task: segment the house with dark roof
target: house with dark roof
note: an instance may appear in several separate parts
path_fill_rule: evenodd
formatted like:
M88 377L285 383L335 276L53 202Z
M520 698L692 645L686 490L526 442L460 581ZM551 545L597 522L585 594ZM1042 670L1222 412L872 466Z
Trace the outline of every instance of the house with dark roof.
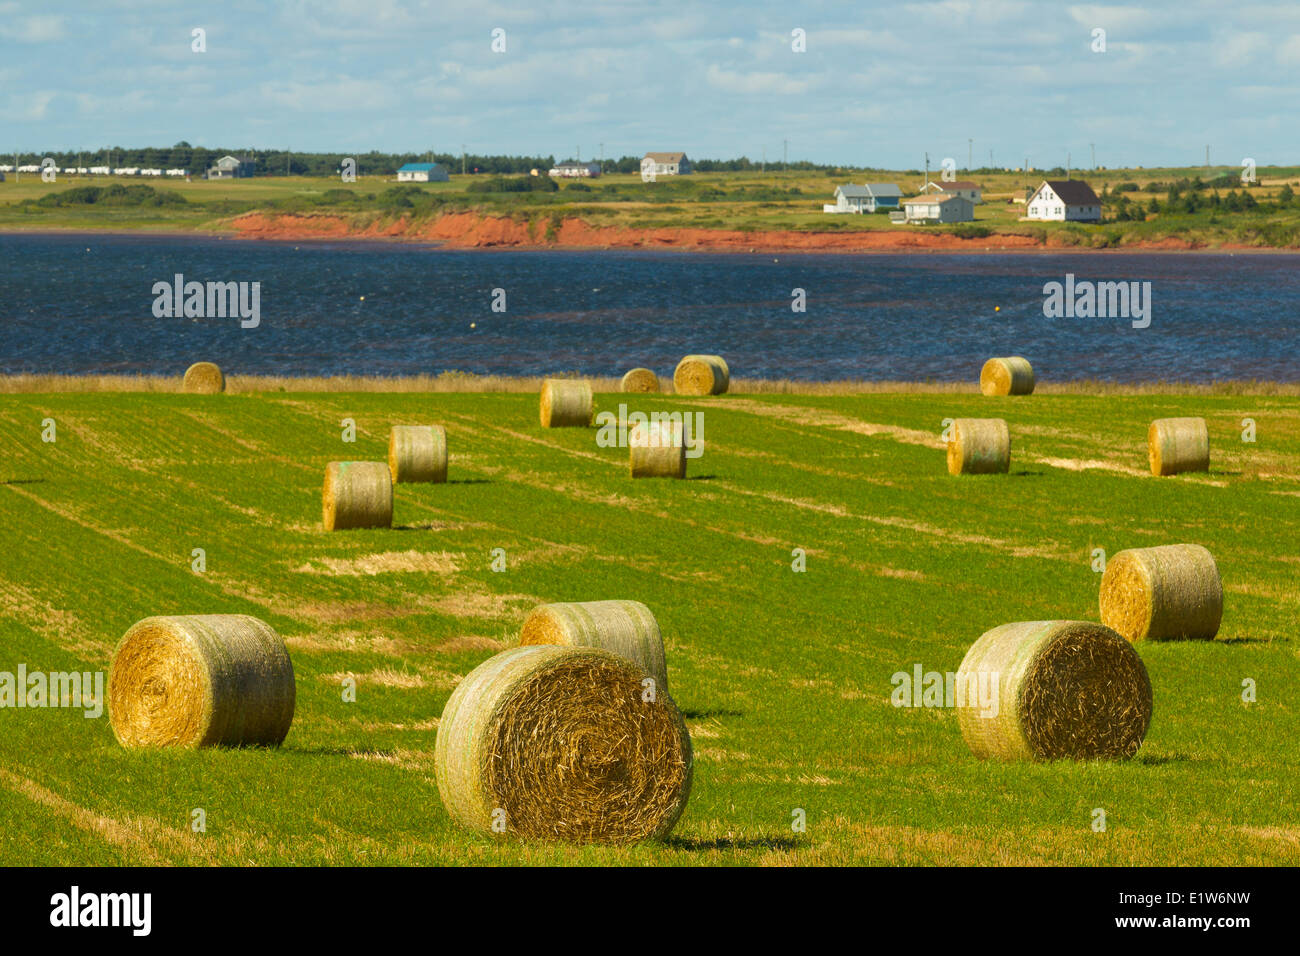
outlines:
M1033 192L1028 201L1026 218L1030 220L1053 221L1101 222L1101 200L1085 181L1066 180L1062 181L1045 181Z
M964 197L976 204L982 204L982 187L977 183L970 181L941 181L939 182L930 182L922 189L922 193L941 192Z

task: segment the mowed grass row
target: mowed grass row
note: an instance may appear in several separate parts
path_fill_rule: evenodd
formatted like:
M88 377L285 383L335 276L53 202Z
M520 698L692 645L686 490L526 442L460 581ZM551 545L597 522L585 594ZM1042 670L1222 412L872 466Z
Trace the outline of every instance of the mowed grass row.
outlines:
M597 408L703 411L706 451L682 482L629 480L625 449L597 447L594 429L540 429L535 396L514 394L249 394L218 396L92 393L0 396L0 513L8 544L0 555L0 671L106 669L113 645L133 622L150 614L249 613L269 621L287 641L298 680L295 725L279 751L125 752L107 724L70 709L0 709L0 863L670 863L1279 863L1300 855L1300 810L1295 805L1298 569L1300 524L1300 398L1275 396L1057 395L1010 399L951 394L725 396L714 399L597 395ZM670 843L617 849L495 843L455 828L440 805L431 764L439 714L458 679L512 640L535 603L615 597L643 600L656 613L665 637L674 696L687 717L697 755L692 800ZM1155 717L1139 757L1125 764L999 765L970 757L950 710L892 707L893 673L953 670L982 631L1013 620L1098 617L1093 553L1182 541L1206 545L1225 578L1225 614L1217 642L1139 646L1154 685ZM446 486L397 485L393 529L326 533L320 527L320 482L330 459L384 459L390 424L445 423L452 463ZM955 478L946 473L940 434L943 418L998 416L1012 425L1012 474ZM1147 422L1172 415L1205 415L1211 428L1212 473L1157 480L1145 475ZM1242 418L1256 421L1257 442L1241 442ZM57 441L41 442L43 419L56 419ZM807 572L792 572L792 549L805 549ZM346 676L357 680L356 703L341 699ZM1106 810L1107 832L1092 831L1093 809ZM341 441L345 418L356 421L356 444ZM191 570L193 548L206 551L206 572ZM1245 678L1257 685L1256 703L1240 699ZM206 812L206 833L191 830L194 809ZM495 548L505 550L507 571L490 569ZM806 833L791 830L794 810L806 811Z

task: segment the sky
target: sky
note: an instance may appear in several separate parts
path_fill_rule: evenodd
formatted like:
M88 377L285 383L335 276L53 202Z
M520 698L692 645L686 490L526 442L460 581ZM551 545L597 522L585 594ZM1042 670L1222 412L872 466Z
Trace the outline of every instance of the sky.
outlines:
M692 158L783 157L848 166L911 169L953 158L957 166L1017 166L1085 168L1103 166L1201 165L1208 145L1215 166L1300 164L1300 4L1147 0L1140 6L975 0L906 3L691 2L532 0L526 3L347 0L181 3L171 0L0 0L0 153L172 145L336 152L427 152L600 157L683 150ZM194 29L205 30L206 52L194 52Z

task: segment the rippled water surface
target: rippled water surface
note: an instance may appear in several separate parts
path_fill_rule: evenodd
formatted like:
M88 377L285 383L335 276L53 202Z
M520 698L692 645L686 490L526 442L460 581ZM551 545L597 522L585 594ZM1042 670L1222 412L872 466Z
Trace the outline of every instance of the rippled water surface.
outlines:
M451 370L518 375L557 372L616 375L637 364L666 372L687 352L721 352L737 376L809 379L970 380L989 355L1024 354L1043 380L1300 380L1300 257L1283 254L1173 254L753 255L611 251L454 251L407 244L252 242L199 237L0 235L0 373L176 373L198 358L214 360L232 374L319 375L406 375ZM1069 273L1081 280L1151 282L1151 326L1135 330L1128 319L1045 318L1043 285ZM155 318L153 285L180 273L188 280L261 282L261 324L242 330L236 318ZM806 293L807 311L791 311L794 289ZM494 289L505 290L506 312L492 312Z

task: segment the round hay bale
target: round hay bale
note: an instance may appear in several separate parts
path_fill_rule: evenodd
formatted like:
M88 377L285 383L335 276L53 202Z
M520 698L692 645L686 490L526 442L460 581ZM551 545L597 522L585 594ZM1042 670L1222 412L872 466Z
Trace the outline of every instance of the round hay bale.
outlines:
M981 393L987 396L1026 395L1033 392L1035 380L1031 364L1022 356L991 358L982 367L980 378Z
M444 426L391 426L388 461L392 483L432 482L441 484L447 480L447 454L446 435Z
M1202 546L1191 544L1171 545L1121 551L1107 561L1100 588L1099 600L1101 621L1130 641L1183 639L1212 640L1217 634L1222 617L1223 593L1219 572L1212 554Z
M665 692L646 700L641 667L610 652L588 647L523 646L507 649L476 668L454 690L440 718L435 749L435 770L439 793L449 814L462 825L486 833L504 833L521 839L618 844L665 837L683 812L690 790L693 760L689 735L677 707Z
M520 635L520 645L552 645L602 648L637 664L656 681L659 690L667 691L666 662L662 637L654 615L644 603L628 600L605 600L588 602L544 604L534 609L524 623Z
M392 477L387 464L382 462L335 462L327 464L323 489L323 523L326 531L356 528L391 527L393 506Z
M674 388L677 394L699 396L721 394L728 390L730 378L728 365L722 357L717 355L693 355L684 356L676 367L673 378Z
M686 451L682 425L678 422L655 421L643 425L639 423L630 430L628 438L631 478L660 477L684 479L686 475Z
M131 627L115 647L109 674L108 705L110 723L119 742L126 747L179 747L280 745L289 731L295 708L295 676L286 647L274 629L259 619L244 615L150 616Z
M563 379L546 379L542 387L540 401L540 419L542 427L587 427L591 423L593 403L592 391L589 383L581 380Z
M216 364L204 361L193 364L186 370L183 381L183 391L188 393L205 394L214 394L224 392L225 388L225 380L220 368Z
M1145 736L1152 716L1152 692L1145 666L1132 646L1110 628L1091 622L1069 621L1037 621L1006 624L986 632L967 651L956 676L955 694L961 733L975 757L1007 760L1122 759L1135 755ZM980 697L992 701L992 687L996 686L996 708L984 705Z
M1208 471L1210 454L1208 428L1204 418L1186 417L1153 420L1148 431L1148 448L1150 468L1153 476L1163 476L1192 471Z
M954 419L952 426L951 439L947 446L947 464L949 472L954 475L1004 473L1009 471L1011 445L1008 425L1004 419Z
M622 377L621 388L622 392L643 393L656 393L660 391L660 385L657 375L652 370L638 367L629 371Z

